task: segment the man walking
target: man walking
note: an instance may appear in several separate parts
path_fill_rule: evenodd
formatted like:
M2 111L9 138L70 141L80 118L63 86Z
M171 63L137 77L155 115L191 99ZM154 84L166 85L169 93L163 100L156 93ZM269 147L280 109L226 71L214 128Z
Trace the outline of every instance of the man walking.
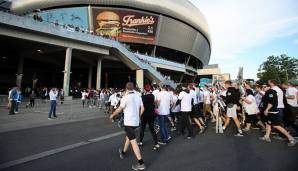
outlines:
M172 95L167 91L167 87L164 85L163 85L160 92L158 93L157 98L158 112L158 118L160 129L162 142L160 142L160 144L165 145L168 141L170 139L168 133L168 128L166 124L166 121L170 113L170 109L172 104Z
M237 104L239 103L240 97L240 92L234 87L232 87L232 82L230 81L226 81L225 84L225 88L227 89L226 96L227 111L227 115L225 123L223 127L223 129L224 131L229 124L230 122L231 117L232 118L238 130L238 133L234 135L237 136L243 136L243 133L241 129L239 120L237 116Z
M9 112L9 115L13 115L15 114L15 110L18 97L18 87L14 87L14 89L13 87L9 94L9 100L11 104Z
M272 128L273 127L286 137L287 137L288 141L288 146L293 146L298 142L281 126L282 122L282 121L279 114L278 103L278 94L274 89L269 87L270 85L271 87L270 81L268 81L268 87L266 88L266 92L263 98L262 103L262 111L266 117L266 133L264 136L259 139L267 142L271 142L270 136Z
M126 84L126 91L125 96L121 99L120 106L113 113L110 117L111 121L117 115L121 112L123 111L124 115L124 129L126 133L126 137L124 147L119 149L120 157L123 160L128 150L129 145L131 145L134 153L139 163L132 165L132 169L135 170L142 170L146 169L146 167L142 158L139 147L137 143L135 132L135 130L140 124L140 115L142 115L144 111L143 103L141 98L138 94L134 92L134 84L130 82Z
M58 92L56 88L52 88L49 94L50 100L50 109L48 117L49 120L52 120L52 116L51 118L52 114L54 118L57 118L56 113L56 107Z

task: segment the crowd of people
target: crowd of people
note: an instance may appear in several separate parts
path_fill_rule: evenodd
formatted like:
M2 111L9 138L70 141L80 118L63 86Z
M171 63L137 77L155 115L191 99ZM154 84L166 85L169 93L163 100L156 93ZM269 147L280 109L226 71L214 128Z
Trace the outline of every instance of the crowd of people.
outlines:
M123 159L127 153L130 144L138 161L139 162L131 167L135 170L142 170L146 168L139 147L144 145L143 140L147 124L152 137L153 143L152 149L156 151L163 146L167 145L171 141L174 134L185 136L186 139L192 139L196 133L203 134L207 128L208 123L216 123L216 132L225 133L232 120L236 126L230 128L235 130L235 136L240 137L245 136L245 132L249 132L253 129L258 129L262 132L263 136L259 137L260 141L271 142L271 137L278 139L288 140L288 146L294 146L297 142L295 138L298 134L297 118L298 110L298 94L297 85L291 82L280 84L275 80L270 80L265 83L258 82L254 85L244 82L240 84L226 81L222 84L219 83L211 85L197 85L193 83L187 85L179 86L175 89L165 85L145 85L142 91L134 87L133 83L127 83L126 89L101 89L97 90L93 89L81 90L81 95L82 107L103 109L106 114L110 114L110 118L114 123L117 119L118 127L123 127L126 133L125 143L119 150L120 158ZM49 98L50 101L49 120L57 118L56 111L57 99L64 96L64 91L56 88L49 89L44 88L39 92L42 100ZM18 107L23 98L19 87L14 87L9 91L9 95L10 115L18 113ZM29 98L28 107L34 107L35 91L31 91L30 93L26 93ZM139 137L135 132L139 127Z
M296 120L298 109L297 99L298 95L297 87L292 83L285 83L278 85L276 80L270 80L265 83L257 83L255 86L245 82L238 84L227 80L224 85L216 84L209 86L204 86L200 87L195 84L189 84L185 86L178 86L175 90L167 86L146 85L143 92L136 91L132 83L127 83L126 90L116 91L107 91L107 100L105 104L109 110L111 120L114 121L117 117L122 124L126 133L125 142L123 146L118 150L121 160L127 155L129 144L131 146L138 162L132 166L132 170L142 170L146 169L145 163L140 152L140 146L144 146L143 141L146 125L148 125L153 141L153 150L157 150L162 146L167 145L172 139L173 132L176 131L178 135L184 136L188 140L193 138L195 134L194 127L198 128L199 135L204 133L209 122L220 123L221 132L225 133L232 119L236 127L235 136L240 137L245 136L245 132L251 131L252 128L258 129L262 132L263 136L259 137L260 141L271 142L271 135L275 134L277 139L288 139L288 146L294 146L298 141L294 138L298 136ZM139 128L139 136L136 136L136 129Z
M9 115L14 115L19 113L19 107L21 103L22 103L24 98L28 98L29 100L25 105L26 108L34 108L35 106L35 101L38 96L40 98L42 103L46 103L47 100L50 100L50 105L49 118L47 119L51 120L52 119L51 115L53 114L54 118L57 118L56 113L56 105L59 97L59 99L61 104L63 104L64 98L64 90L62 89L53 88L49 90L45 87L43 88L39 88L35 90L30 88L31 87L26 87L23 93L20 88L21 87L16 86L12 88L11 88L8 93L8 102L7 107L9 110Z

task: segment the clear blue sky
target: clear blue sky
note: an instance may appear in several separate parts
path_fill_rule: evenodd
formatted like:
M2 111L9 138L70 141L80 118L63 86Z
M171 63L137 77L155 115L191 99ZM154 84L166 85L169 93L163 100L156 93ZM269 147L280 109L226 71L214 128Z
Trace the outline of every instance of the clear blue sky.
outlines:
M209 25L212 39L212 52L210 64L218 63L223 73L226 72L231 74L232 78L236 78L240 66L244 66L244 78L257 78L256 74L259 66L268 56L273 55L287 54L298 59L298 0L189 0L192 2L200 9L205 16Z

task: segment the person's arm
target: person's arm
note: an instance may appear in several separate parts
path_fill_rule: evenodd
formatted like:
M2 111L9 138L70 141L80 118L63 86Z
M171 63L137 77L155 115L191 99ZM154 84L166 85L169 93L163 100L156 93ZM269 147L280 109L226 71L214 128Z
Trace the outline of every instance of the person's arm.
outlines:
M242 97L242 99L245 103L250 104L252 104L252 102L253 101L249 100L249 98Z
M116 116L123 111L124 108L120 106L110 115L110 118L111 120Z
M272 104L268 103L267 107L264 112L264 116L265 114L267 117L269 110L274 106Z
M143 112L144 114L145 109L143 105L141 105L140 108L140 116L142 116Z

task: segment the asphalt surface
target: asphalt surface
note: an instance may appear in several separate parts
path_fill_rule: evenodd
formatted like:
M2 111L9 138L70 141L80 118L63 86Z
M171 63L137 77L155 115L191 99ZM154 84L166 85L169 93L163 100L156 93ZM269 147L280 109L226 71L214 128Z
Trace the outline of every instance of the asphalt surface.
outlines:
M288 147L285 141L275 140L271 143L259 142L258 137L262 134L258 131L254 130L243 137L234 137L232 127L225 134L217 135L211 124L204 135L196 135L192 140L187 140L181 136L173 135L173 139L168 145L164 146L157 152L152 150L153 143L149 132L145 133L144 147L141 148L144 160L149 170L182 170L186 171L191 170L208 170L212 171L217 170L248 170L274 170L291 171L297 170L298 166L298 144L294 147ZM110 123L107 118L100 118L91 120L65 124L14 131L0 134L0 163L18 159L30 155L86 140L92 138L103 136L120 130L115 123ZM69 171L78 171L82 170L86 171L121 170L131 170L131 165L136 161L131 150L128 152L127 157L123 160L119 159L118 150L124 139L124 135L119 135L108 139L76 148L8 168L4 170L37 171Z

